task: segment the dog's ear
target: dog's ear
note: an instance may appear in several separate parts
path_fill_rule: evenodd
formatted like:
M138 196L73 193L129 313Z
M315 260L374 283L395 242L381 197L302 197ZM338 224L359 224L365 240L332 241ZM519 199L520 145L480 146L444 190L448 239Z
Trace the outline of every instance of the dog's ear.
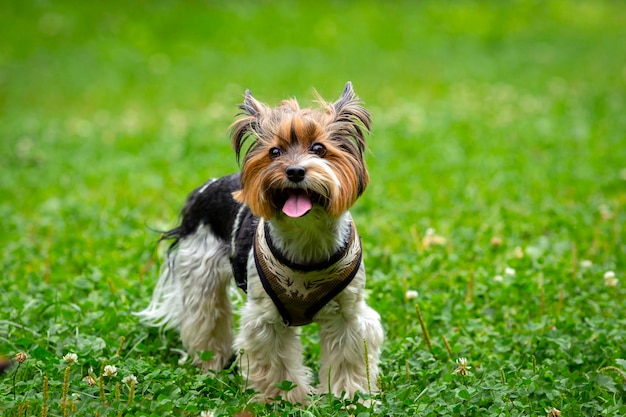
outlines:
M339 98L334 104L336 111L338 111L347 104L353 101L358 101L358 98L355 93L351 82L349 80L344 87L344 90Z
M243 103L238 106L241 111L238 115L239 117L230 127L231 131L232 145L235 152L239 164L243 149L248 139L252 138L253 145L256 139L261 120L268 111L267 106L256 100L248 89L246 89Z
M347 82L341 95L338 100L331 105L333 112L334 119L331 124L331 133L351 137L355 142L361 153L364 152L366 145L365 136L369 133L371 126L371 119L370 114L362 105L361 101L354 91L351 82Z
M238 107L245 112L245 114L259 118L264 114L266 110L266 106L260 102L255 99L250 91L251 90L246 89L243 103Z

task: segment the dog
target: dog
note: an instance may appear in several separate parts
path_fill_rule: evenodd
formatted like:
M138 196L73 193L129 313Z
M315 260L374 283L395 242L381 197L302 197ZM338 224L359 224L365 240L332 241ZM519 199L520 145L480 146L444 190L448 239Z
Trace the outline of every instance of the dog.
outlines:
M383 331L379 314L366 304L364 292L366 278L360 239L349 210L367 187L370 178L363 158L372 121L349 81L338 100L331 103L319 99L320 109L300 108L295 99L286 100L274 109L258 102L247 89L239 117L231 126L232 145L242 172L210 180L190 194L182 211L180 225L163 235L173 240L149 306L138 314L146 324L178 329L183 344L194 363L205 370L222 370L237 353L240 370L261 401L270 401L278 396L292 402L301 402L315 392L350 398L357 392L375 393ZM299 327L313 322L319 324L321 361L317 391L312 388L312 372L303 363ZM233 313L229 293L232 281L248 295L240 313L239 332L233 337ZM292 389L281 391L279 383L290 380ZM211 351L211 359L203 361L198 354Z

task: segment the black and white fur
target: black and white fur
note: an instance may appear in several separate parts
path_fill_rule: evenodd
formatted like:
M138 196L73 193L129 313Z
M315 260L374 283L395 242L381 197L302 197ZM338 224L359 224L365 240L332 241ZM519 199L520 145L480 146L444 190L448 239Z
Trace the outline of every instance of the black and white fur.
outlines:
M146 324L178 329L184 346L194 363L206 370L221 370L236 352L239 356L240 370L264 401L280 396L293 402L300 402L313 392L311 371L303 364L299 327L288 327L260 282L251 249L259 217L252 213L249 207L233 198L233 194L245 186L239 173L206 182L191 193L183 210L181 224L165 235L174 240L149 306L138 314ZM364 300L365 270L362 262L349 285L313 316L320 329L321 357L318 392L351 397L358 391L369 392L376 390L379 356L383 333L379 315ZM278 250L292 262L304 264L327 260L344 245L351 230L352 220L348 211L331 216L327 207L321 202L313 204L310 212L299 218L293 218L277 213L268 218L270 235ZM331 163L304 151L292 160L312 173L312 177L293 185L287 178L281 187L304 187L327 178L338 178ZM240 312L239 332L233 337L233 311L228 294L236 276L238 286L247 291L246 301ZM338 112L350 110L341 108L358 101L349 83L339 101L330 105ZM275 385L283 381L290 381L297 387L284 393ZM212 351L211 361L202 362L197 354L204 351ZM316 170L321 171L319 178L313 177ZM258 129L253 134L260 136L264 133ZM341 183L327 186L341 188Z

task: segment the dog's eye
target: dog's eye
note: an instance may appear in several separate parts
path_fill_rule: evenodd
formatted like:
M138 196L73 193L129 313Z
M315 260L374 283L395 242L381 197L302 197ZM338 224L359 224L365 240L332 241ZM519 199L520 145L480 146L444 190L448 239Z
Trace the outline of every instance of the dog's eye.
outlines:
M269 151L269 155L270 159L275 159L282 155L283 153L282 149L281 149L277 147L271 147Z
M327 151L325 146L319 143L314 143L310 148L310 152L320 157L321 157L325 156Z

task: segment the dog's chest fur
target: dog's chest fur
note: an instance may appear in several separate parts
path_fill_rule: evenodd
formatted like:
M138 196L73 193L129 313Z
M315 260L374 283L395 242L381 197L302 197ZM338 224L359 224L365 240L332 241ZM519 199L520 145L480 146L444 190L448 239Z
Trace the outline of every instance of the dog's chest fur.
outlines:
M360 239L353 224L350 221L350 233L341 247L325 261L312 264L298 264L290 261L281 254L272 241L269 230L269 223L252 215L248 207L237 202L232 197L232 192L239 189L239 174L232 175L209 181L191 193L182 214L182 223L175 231L176 243L195 232L200 225L206 225L224 246L228 247L230 261L237 286L247 293L248 287L250 256L254 257L255 272L267 293L275 304L286 325L297 326L312 323L314 315L347 286L355 276L361 266L361 248Z

